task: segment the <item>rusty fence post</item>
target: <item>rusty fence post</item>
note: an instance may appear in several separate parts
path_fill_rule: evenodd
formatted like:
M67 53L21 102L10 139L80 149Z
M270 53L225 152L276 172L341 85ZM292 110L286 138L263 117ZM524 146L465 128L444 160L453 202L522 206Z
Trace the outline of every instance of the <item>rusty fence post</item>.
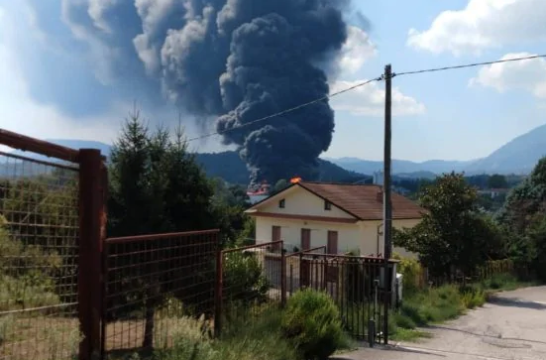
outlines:
M102 184L103 177L103 165L100 151L95 149L80 149L78 157L80 166L79 173L79 241L78 258L78 314L81 332L83 337L79 347L79 360L93 360L99 358L101 343L101 305L102 301L101 262L102 239L105 225L105 203L104 198L105 184Z
M216 253L216 269L215 292L215 308L214 327L215 337L219 337L221 334L222 321L223 311L223 273L223 253L221 248L219 247Z
M286 258L284 246L284 241L281 246L281 282L280 287L281 285L281 305L284 307L286 304Z
M103 199L101 215L101 237L100 241L101 273L101 300L100 307L101 305L100 322L101 327L100 334L100 359L106 359L107 318L107 302L108 270L108 247L106 243L107 233L106 227L107 225L107 211L108 189L108 171L105 163L103 161L101 174L102 198Z

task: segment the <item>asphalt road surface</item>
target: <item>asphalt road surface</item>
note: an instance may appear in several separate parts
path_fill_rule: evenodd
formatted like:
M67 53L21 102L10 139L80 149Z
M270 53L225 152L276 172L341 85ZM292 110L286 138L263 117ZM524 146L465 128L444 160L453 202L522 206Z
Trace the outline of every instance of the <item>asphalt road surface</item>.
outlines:
M478 309L471 311L466 315L456 320L427 329L433 334L433 338L422 340L416 343L403 343L393 344L388 348L363 348L352 353L337 357L335 359L360 360L476 360L546 360L546 286L521 289L514 291L501 293L491 302Z

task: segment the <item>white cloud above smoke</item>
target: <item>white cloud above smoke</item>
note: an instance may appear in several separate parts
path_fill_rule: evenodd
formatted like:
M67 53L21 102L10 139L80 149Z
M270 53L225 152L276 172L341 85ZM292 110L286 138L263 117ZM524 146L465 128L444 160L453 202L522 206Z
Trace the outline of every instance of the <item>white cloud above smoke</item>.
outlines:
M348 26L348 37L341 51L338 62L339 68L341 69L342 75L350 75L359 71L363 66L366 61L376 56L377 52L376 47L371 40L367 32L355 26Z
M385 93L382 83L374 82L357 88L349 92L342 94L331 99L331 105L334 110L341 112L346 112L355 115L378 117L384 115ZM426 112L426 106L414 98L404 94L397 88L392 88L393 115L398 116L420 115ZM367 80L359 80L355 81L338 81L331 85L331 93L352 87Z
M494 89L501 93L511 90L523 90L541 99L546 99L546 60L541 58L529 60L494 64L480 69L476 77L470 80L470 86L480 86ZM535 54L525 53L509 53L502 57L502 60L506 59L531 56Z
M407 44L413 48L425 50L435 53L449 52L455 55L470 54L480 54L484 49L493 48L499 48L505 45L520 44L546 40L546 1L542 0L469 0L466 8L459 10L450 10L440 13L433 21L429 29L421 31L412 28L409 32Z

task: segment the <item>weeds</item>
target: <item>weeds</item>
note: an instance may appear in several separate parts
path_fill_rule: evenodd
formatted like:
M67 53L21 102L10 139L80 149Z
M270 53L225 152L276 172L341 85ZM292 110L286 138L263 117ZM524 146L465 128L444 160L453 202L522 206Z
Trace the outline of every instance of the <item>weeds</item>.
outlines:
M180 331L178 331L174 340L174 346L166 350L155 351L154 360L295 360L299 359L295 349L283 337L280 331L282 314L280 309L272 305L264 304L248 310L247 316L234 320L230 327L223 332L221 339L213 339L202 331L202 320L197 320L185 318L180 318Z
M457 318L468 310L483 306L490 296L499 291L508 290L513 290L520 287L535 285L530 282L526 283L520 282L514 275L501 273L479 282L464 286L452 285L446 285L435 288L429 288L419 291L412 292L405 298L401 307L391 318L390 329L393 338L404 341L412 341L424 337L431 337L425 331L418 329L434 323L439 323Z

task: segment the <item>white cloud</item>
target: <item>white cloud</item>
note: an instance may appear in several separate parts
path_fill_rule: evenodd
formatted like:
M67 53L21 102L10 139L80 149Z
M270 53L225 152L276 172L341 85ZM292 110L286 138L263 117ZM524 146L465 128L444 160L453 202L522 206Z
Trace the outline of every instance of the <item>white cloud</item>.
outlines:
M384 112L385 95L385 91L378 82L373 82L337 96L331 99L331 105L335 111L349 112L354 115L373 116L383 116ZM392 88L393 115L398 116L418 115L426 112L426 106L413 98L404 94L397 88ZM333 93L356 85L366 80L359 80L357 81L337 81L331 85L331 93Z
M341 50L338 63L342 73L347 74L353 74L360 70L364 63L369 59L375 56L377 52L375 46L371 41L368 34L363 30L353 26L348 26L348 37L344 45Z
M460 55L464 53L480 54L483 49L490 48L498 48L504 45L519 44L536 41L546 41L546 1L542 0L469 0L467 8L457 11L444 11L437 16L428 30L420 31L412 28L409 32L408 45L415 48L427 50L435 53L450 52L456 55Z
M116 121L112 121L112 114L126 114L128 108L121 104L109 114L102 117L73 119L60 113L55 107L36 103L32 100L17 60L14 56L15 52L8 46L6 37L0 37L0 89L0 106L2 119L1 123L2 129L18 132L28 136L40 138L67 138L87 140L96 140L108 142L112 140L120 124L119 115L115 115ZM6 35L10 33L10 27L6 17L1 15L3 11L0 11L0 33Z
M515 89L523 90L531 93L538 98L542 99L546 99L546 60L541 58L529 60L494 64L481 68L476 77L470 80L469 86L480 86L492 88L502 93L508 90ZM534 55L527 53L512 53L504 55L501 59L507 59Z
M19 58L21 54L17 51L17 28L14 24L14 18L7 16L8 12L0 4L0 128L40 139L68 139L91 140L112 143L117 136L125 118L133 107L133 102L120 101L116 102L105 112L96 116L85 116L75 117L67 116L55 106L39 103L31 96L26 76L21 67ZM179 110L172 106L163 106L143 108L141 112L143 118L152 129L159 124L167 126L176 126ZM227 148L222 145L217 136L190 143L190 151L222 151ZM203 131L214 131L212 123L198 127L187 115L182 114L185 124L186 136L190 138L195 137ZM0 151L9 151L10 149L0 145ZM50 86L64 86L62 81Z

